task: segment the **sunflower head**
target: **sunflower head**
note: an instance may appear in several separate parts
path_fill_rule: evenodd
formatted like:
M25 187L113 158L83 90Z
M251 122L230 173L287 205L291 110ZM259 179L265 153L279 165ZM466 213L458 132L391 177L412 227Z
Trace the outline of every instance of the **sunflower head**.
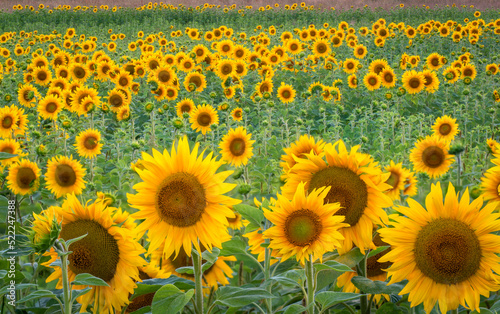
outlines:
M33 213L34 220L33 220L31 229L28 235L30 242L36 253L43 253L50 249L58 238L61 231L62 221L58 221L57 215L56 215L54 207L50 207L43 211L38 215Z
M449 143L442 139L436 136L429 136L424 139L420 140L415 143L415 148L411 150L410 160L413 164L416 171L427 173L431 178L438 177L446 173L454 160L453 156L448 153L449 147Z
M226 161L233 165L237 167L241 165L246 165L248 161L253 155L252 146L255 141L251 140L251 134L247 134L247 133L244 127L241 126L235 129L230 129L228 133L223 137L222 141L219 146L221 149L222 158Z

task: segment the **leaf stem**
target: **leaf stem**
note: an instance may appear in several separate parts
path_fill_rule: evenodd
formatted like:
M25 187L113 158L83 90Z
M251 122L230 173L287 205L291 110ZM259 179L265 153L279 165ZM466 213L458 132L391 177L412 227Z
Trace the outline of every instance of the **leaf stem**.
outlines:
M307 285L307 291L306 308L308 309L308 313L313 314L314 314L314 310L315 302L314 298L315 292L314 272L313 263L313 258L311 253L305 263L305 269ZM311 307L311 309L308 308Z
M196 250L198 249L194 248L192 257L194 270L195 284L195 302L194 306L197 313L202 314L203 314L203 297L202 280L201 253Z

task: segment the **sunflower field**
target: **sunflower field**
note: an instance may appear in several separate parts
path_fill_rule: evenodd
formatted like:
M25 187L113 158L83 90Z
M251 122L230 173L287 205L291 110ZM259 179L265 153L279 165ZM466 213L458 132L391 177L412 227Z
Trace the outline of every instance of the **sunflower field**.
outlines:
M474 6L399 6L387 9L365 7L339 10L300 3L289 5L270 4L264 7L206 5L195 7L157 3L134 8L106 6L33 6L17 4L0 13L0 313L180 313L203 314L228 313L345 313L500 313L500 112L500 10L494 9L477 10Z

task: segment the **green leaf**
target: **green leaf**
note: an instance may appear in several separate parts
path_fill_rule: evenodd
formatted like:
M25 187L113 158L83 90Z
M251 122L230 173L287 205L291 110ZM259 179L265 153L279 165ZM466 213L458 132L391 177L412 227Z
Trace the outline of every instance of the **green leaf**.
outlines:
M389 287L386 282L378 281L373 281L365 277L359 276L354 276L351 281L355 286L363 292L367 294L397 294L403 289L403 285L399 284L391 284Z
M239 213L245 218L255 225L259 225L260 226L264 219L265 218L262 210L252 206L244 204L233 205L233 209Z
M175 276L170 276L169 278L165 279L151 279L143 280L142 283L138 283L138 287L140 285L157 285L160 287L159 288L163 286L168 284L172 284L178 288L182 290L186 290L193 289L194 287L194 282L190 280L182 278Z
M141 308L129 314L144 314L151 313L151 306L145 306Z
M472 314L495 314L498 312L482 307L479 308L480 312L479 312L475 310L469 313Z
M289 286L293 287L297 286L300 287L300 284L296 281L292 279L282 276L274 276L269 279L278 282L283 285L285 286Z
M0 152L0 160L4 160L12 158L18 156L17 154L11 154L4 152Z
M79 290L73 290L72 293L72 300L73 302L79 297L85 294L93 288L87 287L86 288Z
M0 279L5 277L7 275L7 271L5 270L0 270Z
M319 292L315 297L315 301L321 304L322 308L322 312L330 307L343 302L359 298L361 295L357 293L349 293L329 291Z
M364 257L364 255L360 252L359 248L356 247L347 253L343 255L341 255L335 259L338 262L352 268L356 267L356 266Z
M37 285L35 284L31 284L26 283L22 284L16 284L15 286L15 290L19 290L24 289L29 287L32 288L37 287ZM8 292L9 285L5 285L7 286L2 287L2 289L0 289L0 297Z
M353 271L350 267L334 260L330 260L332 261L328 261L322 264L315 264L314 266L317 271L328 269L329 270L335 270L341 272L349 272Z
M180 267L174 270L177 272L181 274L187 274L192 275L194 274L194 270L193 266L186 266L184 267Z
M283 314L297 314L302 313L306 311L306 309L304 306L297 304L292 304L288 306L287 306L284 311Z
M220 249L216 247L212 247L212 252L210 252L207 250L202 253L202 259L206 260L208 262L212 263L212 264L216 262L218 257L220 253Z
M190 300L194 293L194 289L189 290L185 293L178 288L171 284L168 284L159 289L155 294L152 304L151 309L153 314L166 313L177 313L181 311L184 307Z
M374 250L371 250L367 257L367 259L378 254L379 253L380 253L388 249L389 248L391 247L389 246L381 246Z
M393 303L387 302L388 303L384 303L376 312L376 314L405 314L408 312L406 308L398 306L397 305ZM481 313L483 313L482 311L481 309Z
M253 302L257 302L263 299L274 298L276 297L266 290L259 288L235 287L229 286L225 286L218 289L216 293L217 297L216 304L223 305L229 307L242 307L247 305Z
M24 303L33 300L43 298L53 298L57 299L56 295L51 291L47 290L39 290L31 292L30 293L30 294L18 301L16 302L19 303Z
M227 256L239 254L246 254L246 245L244 241L239 237L238 236L234 236L230 241L227 241L222 244L222 250L220 251L220 255L223 256Z
M100 278L99 278L87 273L84 273L76 275L75 280L70 284L75 285L80 285L99 286L109 286L105 281Z
M67 247L69 248L69 246L73 243L78 241L84 238L89 234L87 233L83 235L76 238L71 239L67 241L66 242Z

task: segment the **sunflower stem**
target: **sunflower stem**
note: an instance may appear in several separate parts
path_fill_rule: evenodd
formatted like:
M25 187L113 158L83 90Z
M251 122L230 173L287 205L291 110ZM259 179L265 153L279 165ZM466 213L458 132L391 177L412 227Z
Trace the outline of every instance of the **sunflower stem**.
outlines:
M314 301L315 289L314 277L313 258L311 253L305 263L305 267L307 286L307 292L306 307L308 311L308 313L313 314L314 314L315 300Z
M266 283L270 278L270 264L271 256L269 247L266 247L265 250L264 271L264 275ZM268 313L272 313L272 300L270 299L265 299L266 308ZM272 286L270 283L267 287L267 290L271 293ZM269 239L265 239L267 245L269 243Z
M192 257L194 270L195 284L195 300L194 305L196 313L203 314L203 297L202 280L202 276L201 253L194 248Z
M63 254L61 254L61 265L62 275L63 293L64 303L63 301L64 307L64 309L62 309L64 314L71 314L71 289L68 276L68 255L66 254L68 250L67 249L66 245L62 243L59 243L60 249L62 250Z

